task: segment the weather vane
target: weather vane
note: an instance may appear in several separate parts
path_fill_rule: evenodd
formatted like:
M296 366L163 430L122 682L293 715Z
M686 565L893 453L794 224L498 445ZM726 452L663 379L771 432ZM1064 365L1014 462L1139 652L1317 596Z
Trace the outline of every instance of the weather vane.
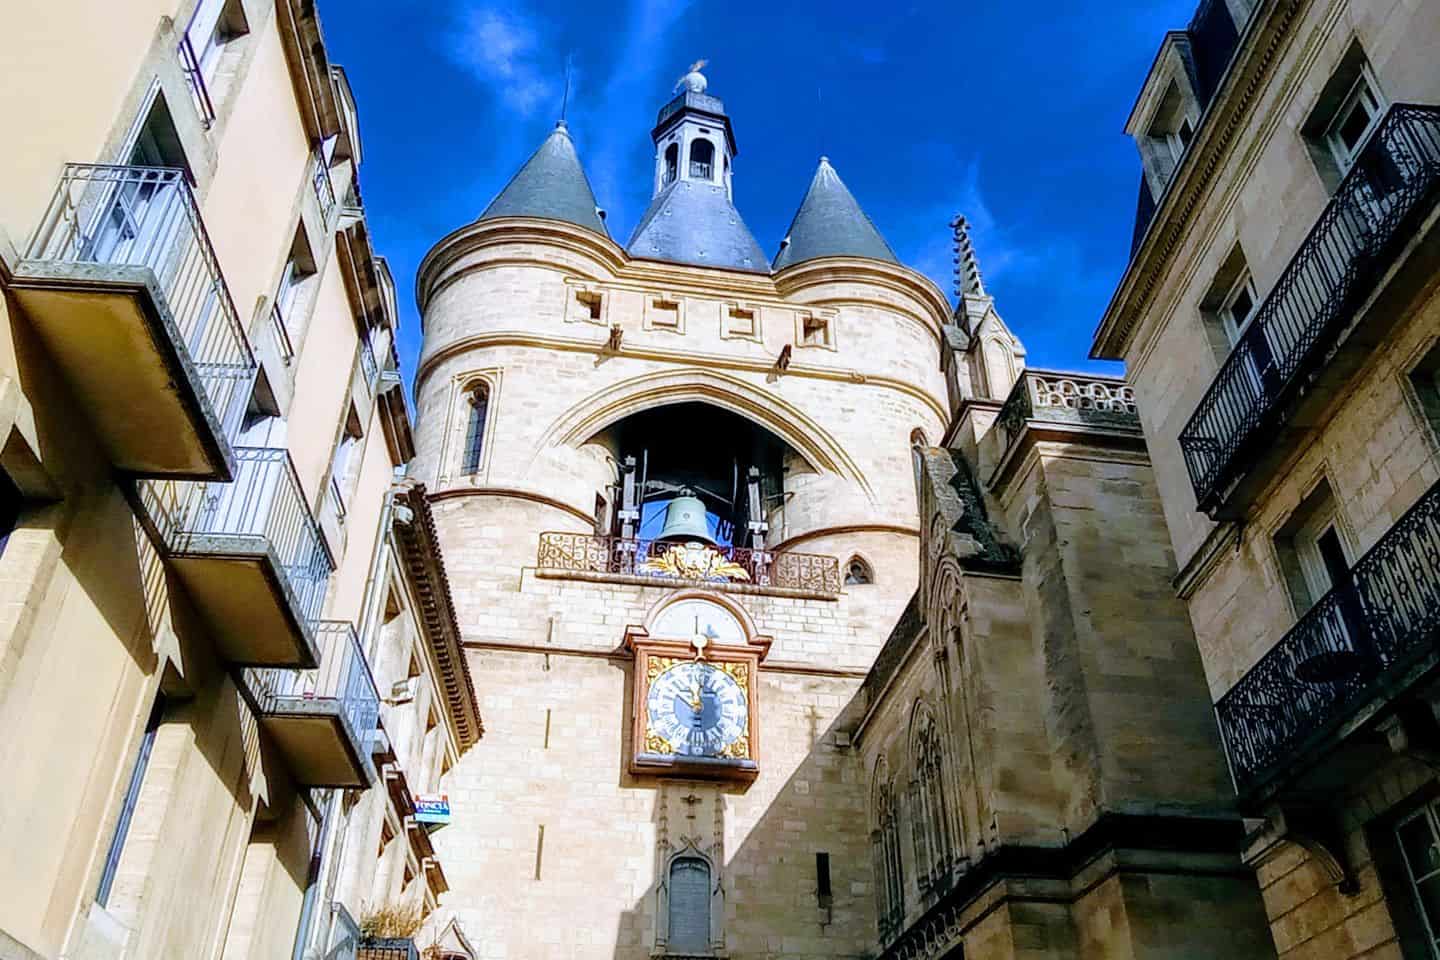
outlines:
M694 62L690 67L687 73L676 82L674 92L679 92L682 88L689 92L703 94L707 86L707 79L700 71L708 64L708 60L703 58Z

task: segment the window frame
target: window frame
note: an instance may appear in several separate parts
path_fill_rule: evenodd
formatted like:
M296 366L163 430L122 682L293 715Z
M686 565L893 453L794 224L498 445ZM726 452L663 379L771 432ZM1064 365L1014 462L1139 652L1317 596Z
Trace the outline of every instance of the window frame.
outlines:
M1342 177L1350 170L1384 116L1386 103L1372 70L1367 62L1360 68L1359 73L1330 117L1321 134L1321 139L1329 151ZM1357 137L1353 146L1346 144L1342 131L1357 108L1367 100L1366 93L1370 102L1371 113L1362 131Z
M1421 878L1417 878L1415 868L1411 861L1410 853L1401 837L1402 829L1417 820L1423 819L1429 829L1432 849L1440 850L1440 813L1436 809L1438 801L1433 800L1423 804L1418 810L1396 821L1390 829L1390 835L1400 855L1400 861L1403 867L1403 876L1412 900L1412 908L1418 914L1422 928L1427 938L1430 955L1440 960L1440 938L1427 912L1420 888L1422 882L1440 877L1440 866L1431 871Z
M1258 313L1261 302L1252 273L1246 268L1241 270L1239 275L1222 298L1216 312L1232 348L1237 344L1248 329ZM1250 309L1243 318L1237 317L1235 310L1236 303L1242 293L1249 297Z

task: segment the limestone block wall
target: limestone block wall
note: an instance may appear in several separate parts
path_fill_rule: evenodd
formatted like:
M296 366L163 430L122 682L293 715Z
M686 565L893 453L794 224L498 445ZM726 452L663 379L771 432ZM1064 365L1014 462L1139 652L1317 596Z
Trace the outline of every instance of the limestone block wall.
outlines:
M436 493L459 487L521 488L544 493L585 517L616 468L603 451L585 449L586 442L610 423L641 409L690 400L709 402L759 422L805 456L813 473L800 479L775 536L783 540L830 527L877 524L914 528L914 493L908 443L913 429L938 437L944 416L938 332L945 308L928 284L898 268L860 282L851 277L794 279L782 294L768 278L626 261L617 248L574 228L531 221L500 221L470 226L441 242L422 269L420 287L427 331L416 389L418 455L414 471ZM478 377L492 388L486 455L477 476L462 476L461 461L468 408L462 393ZM827 325L822 340L806 346L802 332L807 319ZM790 370L782 375L773 366L785 345L793 346ZM619 353L602 349L613 326L624 331Z
M1136 395L1180 569L1186 568L1212 530L1212 523L1197 510L1177 439L1225 359L1200 306L1226 259L1239 247L1252 274L1259 297L1265 297L1325 208L1330 196L1302 130L1325 86L1355 42L1362 48L1386 102L1440 103L1440 78L1429 68L1430 52L1440 40L1440 23L1400 4L1329 0L1307 5L1286 29L1271 75L1235 139L1236 151L1221 168L1208 194L1192 212L1185 232L1160 273L1154 297L1124 355ZM1202 641L1213 632L1196 620Z
M1197 580L1189 604L1212 693L1217 699L1293 626L1297 615L1276 546L1275 535L1319 483L1327 483L1333 495L1342 538L1352 561L1363 555L1440 476L1440 446L1409 376L1412 369L1434 346L1440 333L1440 296L1433 295L1399 323L1386 341L1376 346L1368 362L1336 404L1331 417L1306 448L1298 452L1263 496L1244 537L1224 550L1212 569Z
M864 815L864 789L854 756L834 745L831 729L835 716L858 688L858 678L761 673L761 774L744 790L701 783L636 779L627 773L631 680L628 660L620 657L472 649L470 667L480 677L487 738L446 777L455 820L434 837L453 889L445 898L483 956L568 959L649 957L654 940L659 836L679 847L687 835L718 839L723 848L724 932L731 957L793 956L807 958L861 955L874 933L868 840L857 827ZM821 913L815 894L815 852L829 852L835 900L829 914ZM689 805L675 802L684 795L699 798Z
M1146 812L1162 808L1214 812L1230 809L1232 793L1199 657L1183 604L1170 586L1175 569L1152 472L1144 452L1108 451L1041 441L1000 495L1007 523L1023 553L1026 605L1046 667L1044 707L1056 750L1056 784L1068 797L1060 821L1072 831L1083 829L1100 810Z

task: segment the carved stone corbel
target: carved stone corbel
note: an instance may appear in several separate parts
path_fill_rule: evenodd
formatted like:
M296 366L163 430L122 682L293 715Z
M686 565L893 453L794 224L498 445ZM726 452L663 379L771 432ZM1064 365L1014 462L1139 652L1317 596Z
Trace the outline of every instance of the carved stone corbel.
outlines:
M1359 892L1358 880L1347 853L1343 828L1334 812L1322 808L1287 804L1274 804L1267 811L1264 826L1250 837L1244 857L1245 862L1253 867L1258 867L1281 853L1287 844L1299 846L1311 855L1326 877L1342 893L1348 896Z

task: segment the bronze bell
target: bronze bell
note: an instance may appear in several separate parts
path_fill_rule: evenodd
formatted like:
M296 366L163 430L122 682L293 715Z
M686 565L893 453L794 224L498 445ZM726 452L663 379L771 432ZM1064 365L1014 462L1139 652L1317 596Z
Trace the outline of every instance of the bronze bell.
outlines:
M700 542L715 546L716 542L709 531L705 507L699 498L688 495L681 495L670 500L666 507L664 527L656 539L660 541Z

